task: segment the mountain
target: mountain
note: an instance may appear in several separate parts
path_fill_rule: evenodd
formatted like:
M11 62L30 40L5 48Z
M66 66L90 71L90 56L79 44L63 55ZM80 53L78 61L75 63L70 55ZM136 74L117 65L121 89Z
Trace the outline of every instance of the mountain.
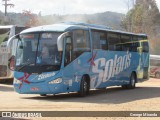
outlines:
M75 22L79 22L88 23L95 24L108 26L116 29L121 29L121 23L122 19L125 15L120 13L110 12L104 12L104 13L88 14L81 14L65 15L60 15L62 16L57 15L53 15L43 16L43 20L47 21L48 25L49 24L60 22L66 22L70 21Z
M111 27L115 29L121 29L121 22L122 18L126 15L120 13L110 12L104 12L104 13L86 14L82 14L64 15L50 15L44 16L33 14L31 15L34 16L34 20L36 18L38 22L36 25L41 25L51 24L63 22L79 22L88 23L92 24L103 25ZM7 22L3 20L5 20L4 13L0 13L0 23L1 25L5 24L9 24L24 25L24 27L29 20L30 19L29 16L25 16L24 14L20 13L8 13L8 20ZM31 25L34 26L36 26L35 25Z

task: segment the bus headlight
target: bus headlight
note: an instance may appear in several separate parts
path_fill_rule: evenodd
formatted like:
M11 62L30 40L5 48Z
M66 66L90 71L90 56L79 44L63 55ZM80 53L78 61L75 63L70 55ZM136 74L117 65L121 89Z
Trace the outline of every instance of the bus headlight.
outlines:
M62 82L62 78L57 78L57 79L50 81L49 84L58 84Z

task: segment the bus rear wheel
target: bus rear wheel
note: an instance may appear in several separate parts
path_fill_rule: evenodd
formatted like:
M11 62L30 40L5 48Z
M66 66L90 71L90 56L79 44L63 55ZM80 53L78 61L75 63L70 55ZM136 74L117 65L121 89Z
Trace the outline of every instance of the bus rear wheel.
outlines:
M130 89L134 89L136 84L136 77L135 73L132 73L130 77L130 82L128 86L127 84L127 88Z
M81 81L79 95L81 97L85 97L88 93L89 95L89 83L87 82L87 78L84 76L83 76Z

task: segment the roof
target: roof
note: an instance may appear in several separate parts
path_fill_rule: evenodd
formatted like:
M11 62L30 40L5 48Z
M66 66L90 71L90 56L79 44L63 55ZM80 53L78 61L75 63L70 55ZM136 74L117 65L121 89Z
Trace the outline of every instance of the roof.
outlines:
M75 25L85 26L91 28L102 29L106 30L110 30L113 29L107 26L102 25L90 24L85 23L71 22L62 22L62 24Z
M21 33L25 33L38 32L52 31L57 32L64 32L68 30L77 29L89 29L85 26L75 25L64 24L63 23L59 24L47 25L35 27L27 29L21 32Z
M133 35L144 36L148 36L145 34L138 34L130 32L128 32L117 30L108 30L111 32L121 33L124 34Z
M120 33L127 34L131 35L130 34L134 35L145 36L147 35L145 34L139 34L128 32L123 31L119 30L115 30L110 27L102 25L90 24L84 23L70 22L63 22L63 24L74 25L78 25L85 26L91 29L102 30L111 32L115 32Z
M77 29L90 29L88 28L93 29L107 31L111 32L115 32L125 34L133 35L146 36L146 34L137 34L129 32L122 31L118 30L114 30L111 28L107 26L98 25L92 24L81 23L73 22L62 22L62 23L50 25L46 25L37 27L30 28L23 31L20 33L24 33L39 32L51 31L58 32L64 32L68 30Z

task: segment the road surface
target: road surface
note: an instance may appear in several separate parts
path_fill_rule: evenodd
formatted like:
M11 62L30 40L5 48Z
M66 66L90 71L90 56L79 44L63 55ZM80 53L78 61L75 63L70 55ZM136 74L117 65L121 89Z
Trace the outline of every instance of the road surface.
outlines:
M56 96L50 95L46 97L43 97L39 95L22 95L15 92L13 87L12 84L4 84L0 83L0 111L160 111L160 79L156 79L152 78L151 79L147 81L142 83L138 83L136 89L129 90L123 89L120 87L112 87L108 88L105 90L101 90L91 91L91 93L89 96L81 98L75 93L68 94L54 95ZM103 119L106 120L110 119L115 120L123 120L123 118L102 118L97 117L93 118L86 118L90 120L94 119L99 120ZM62 118L56 117L53 119L62 120L60 119L71 120L75 120L75 118ZM145 120L156 119L160 119L160 118L152 118L149 117L145 118L140 118ZM132 120L139 119L134 117L132 118L126 118ZM83 118L76 118L76 120L80 120L85 119ZM47 118L40 118L43 119L49 119ZM52 119L54 118L49 118Z

